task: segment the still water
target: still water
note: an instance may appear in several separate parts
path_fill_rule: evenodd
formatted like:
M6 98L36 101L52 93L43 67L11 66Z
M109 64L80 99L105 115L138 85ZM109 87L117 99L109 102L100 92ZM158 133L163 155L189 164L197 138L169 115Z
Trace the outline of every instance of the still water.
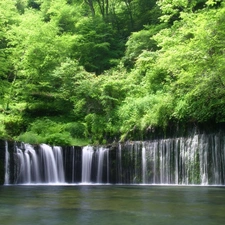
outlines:
M104 185L106 186L96 185L46 186L28 186L22 185L20 186L0 186L0 225L7 225L71 225L150 225L148 224L156 225L214 225L225 224L225 187L187 186L142 186Z

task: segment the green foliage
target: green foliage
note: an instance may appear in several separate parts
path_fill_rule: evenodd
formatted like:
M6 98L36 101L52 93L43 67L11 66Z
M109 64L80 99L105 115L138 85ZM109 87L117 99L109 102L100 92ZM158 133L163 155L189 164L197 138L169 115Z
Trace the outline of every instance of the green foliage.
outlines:
M7 5L4 0L0 0L0 104L4 104L5 103L4 98L5 95L8 95L10 87L10 83L13 82L15 76L13 72L11 67L10 52L8 45L9 40L8 39L8 33L13 25L13 24L17 23L18 16L19 16L15 6L15 2L11 0L7 2Z
M84 138L85 136L85 125L81 122L70 122L72 123L67 123L65 129L65 130L69 132L73 138Z
M120 57L122 52L120 52L118 47L120 43L113 36L114 32L110 24L106 24L100 17L85 17L79 20L75 25L76 29L76 38L73 44L73 54L76 59L79 59L79 62L84 66L86 70L91 72L95 72L99 74L106 70L115 65L116 60ZM95 28L93 31L93 27Z
M23 119L20 115L11 115L13 116L8 116L4 118L4 126L5 130L9 136L14 137L18 135L22 132L26 130L27 125Z
M105 118L103 116L92 113L93 114L88 114L85 118L86 126L87 126L86 130L87 134L86 133L87 137L91 137L93 143L97 144L96 142L97 140L98 144L101 143L101 142L103 138L103 132L106 122Z
M69 1L65 0L56 0L51 2L50 1L49 6L46 2L41 8L44 15L45 20L50 20L55 23L58 28L59 26L60 32L64 33L65 32L74 32L75 28L75 23L78 19L80 16L79 9L78 11L79 7L80 6L74 7L66 3Z
M32 132L33 131L30 131L23 133L19 135L16 139L21 142L33 144L36 144L45 143L45 139L36 133Z
M57 89L55 95L56 93L56 97L61 98L65 100L69 100L71 97L75 95L79 86L82 81L92 77L92 75L86 72L82 66L80 66L78 62L69 58L66 58L65 60L61 62L60 66L56 67L53 71L49 76L48 80L49 82L48 84ZM53 92L53 90L50 91Z
M145 137L144 133L153 128L164 130L172 123L224 122L225 118L225 75L224 43L225 7L222 1L211 1L199 0L195 1L175 0L157 1L137 0L96 1L68 0L10 0L6 3L0 0L0 137L12 138L31 143L39 143L44 142L54 145L65 145L95 143L106 143L115 139L139 139Z
M2 139L7 138L7 133L5 129L4 122L4 118L0 113L0 138Z
M126 135L135 130L143 131L151 127L159 126L165 128L168 124L172 112L173 106L173 102L170 96L160 92L153 95L147 95L143 97L135 98L127 98L125 102L121 107L118 112L121 120L122 121L121 132Z
M72 145L72 140L70 135L71 134L67 132L64 132L60 133L56 133L50 134L45 138L45 142L50 144L51 145L58 146L56 145L64 146L68 146Z
M126 43L126 50L125 54L124 59L125 66L132 67L133 67L140 54L142 54L143 51L154 51L158 49L156 41L152 39L152 36L158 33L159 31L165 27L165 24L164 24L159 25L145 26L145 29L141 30L137 32L132 33L132 35L131 35Z
M158 0L157 3L160 8L162 12L162 16L160 18L162 21L171 23L175 21L180 19L180 13L185 12L189 13L193 11L197 5L207 2L204 0Z
M224 69L221 56L222 52L221 46L223 42L223 38L225 34L221 26L224 22L224 9L222 9L217 11L213 10L192 14L182 14L182 21L175 24L172 28L164 30L157 34L155 37L161 47L159 58L156 65L168 73L168 77L172 83L171 90L175 96L178 105L175 107L174 116L179 119L183 118L203 122L210 120L223 121L224 115L219 109L219 107L223 109L224 100L222 96L224 86L224 82L221 76L223 69Z
M38 134L31 131L28 131L18 136L16 139L18 141L26 143L35 144L47 143L52 145L55 146L72 146L70 145L79 146L84 146L88 144L89 144L89 140L84 138L74 138L69 134L71 133L66 132L50 134L48 134L44 137Z
M59 133L63 131L64 127L64 125L58 123L51 120L47 118L42 118L44 119L39 119L30 124L30 131L31 131L40 135L45 136L45 134Z
M17 140L21 141L34 144L44 143L48 143L52 145L72 145L74 141L73 139L75 131L70 128L75 128L74 126L72 127L72 124L64 124L60 122L56 122L47 118L42 118L44 119L39 119L30 124L29 128L28 126L28 131L18 136Z

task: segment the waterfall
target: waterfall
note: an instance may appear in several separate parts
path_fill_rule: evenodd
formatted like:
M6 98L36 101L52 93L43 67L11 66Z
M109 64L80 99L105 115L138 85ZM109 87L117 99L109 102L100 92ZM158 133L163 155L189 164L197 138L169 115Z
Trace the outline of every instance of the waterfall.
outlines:
M44 178L45 182L49 183L53 183L64 182L64 172L63 168L62 159L61 149L56 147L53 148L45 144L43 144L40 146L41 152L41 159L43 163L42 164L44 168Z
M16 183L24 183L28 184L39 183L56 183L61 182L59 183L65 182L63 165L61 149L60 147L55 147L53 148L49 146L44 144L40 145L40 148L36 151L32 146L28 144L24 144L24 149L17 147L15 153L17 160L17 176Z
M215 134L195 134L189 137L185 137L162 139L147 141L136 141L121 143L108 148L100 146L96 147L89 146L83 147L70 147L64 148L55 146L53 147L43 144L34 147L28 144L16 144L13 153L9 148L7 142L5 142L5 184L16 183L20 184L51 183L72 183L125 184L160 184L191 185L195 184L202 185L225 185L225 135L221 133Z
M33 182L40 183L41 181L40 177L39 166L38 157L36 152L32 146L28 144L25 144L25 154L28 154L29 158L28 157L29 162L27 162L27 167L30 168L30 175L29 182Z
M5 178L4 183L5 185L9 184L10 168L9 169L10 161L10 155L8 149L8 143L9 142L5 141Z
M117 178L118 176L117 181L119 184L122 184L122 148L120 143L119 142L117 157L117 165L118 163L117 170Z
M55 156L56 167L57 167L56 169L59 183L60 182L65 182L64 169L62 154L62 148L58 146L54 146L53 148L54 158Z
M81 182L84 183L109 183L109 149L102 147L98 147L95 151L93 147L87 146L82 149L82 175Z
M94 151L92 147L88 146L87 146L82 149L82 183L90 183L91 181L91 177L92 161Z
M102 147L98 149L97 152L98 156L98 160L97 175L97 183L102 183L103 169L103 165L105 153L106 153L108 149Z
M30 154L29 156L27 149L24 154L24 170L25 176L24 176L26 179L26 183L31 183L31 169Z
M142 183L145 184L146 182L146 169L147 171L146 164L146 149L144 145L142 148Z
M75 168L75 156L74 151L75 153L74 148L73 146L72 150L72 154L73 152L72 157L72 183L76 182L75 181L74 177L75 175L74 176Z
M109 150L107 150L106 153L106 161L107 175L107 182L109 185L110 181L110 174L109 176L110 172L109 161Z
M26 183L26 182L25 178L26 180L25 168L25 164L23 151L17 146L16 145L16 149L15 156L17 157L16 170L17 172L16 183Z

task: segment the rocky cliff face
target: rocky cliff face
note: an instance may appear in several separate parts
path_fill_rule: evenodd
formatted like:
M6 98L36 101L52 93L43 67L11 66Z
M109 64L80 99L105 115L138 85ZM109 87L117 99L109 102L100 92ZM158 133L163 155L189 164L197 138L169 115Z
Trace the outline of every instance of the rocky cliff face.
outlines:
M0 183L1 185L4 184L4 170L5 154L5 142L2 140L0 140Z
M1 141L1 183L9 184L70 183L92 183L129 184L156 184L209 185L225 185L225 134L220 132L209 134L198 134L194 133L187 137L160 139L156 139L148 141L131 141L123 143L116 143L115 145L106 147L100 146L72 147L54 147L44 144L33 146L28 144L8 142Z

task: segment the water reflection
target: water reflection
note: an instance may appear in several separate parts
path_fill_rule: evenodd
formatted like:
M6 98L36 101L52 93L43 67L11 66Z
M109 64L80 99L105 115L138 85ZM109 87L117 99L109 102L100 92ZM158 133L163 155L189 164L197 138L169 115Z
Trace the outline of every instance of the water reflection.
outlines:
M202 224L206 225L221 224L225 223L225 216L224 212L225 202L225 188L213 187L198 187L176 186L124 186L119 186L4 186L0 187L0 224L8 225L33 224L44 225L49 224L60 225L64 224L101 225L105 224L110 225L115 225L119 224L128 225L162 224L173 225L179 224L190 225L197 225Z

